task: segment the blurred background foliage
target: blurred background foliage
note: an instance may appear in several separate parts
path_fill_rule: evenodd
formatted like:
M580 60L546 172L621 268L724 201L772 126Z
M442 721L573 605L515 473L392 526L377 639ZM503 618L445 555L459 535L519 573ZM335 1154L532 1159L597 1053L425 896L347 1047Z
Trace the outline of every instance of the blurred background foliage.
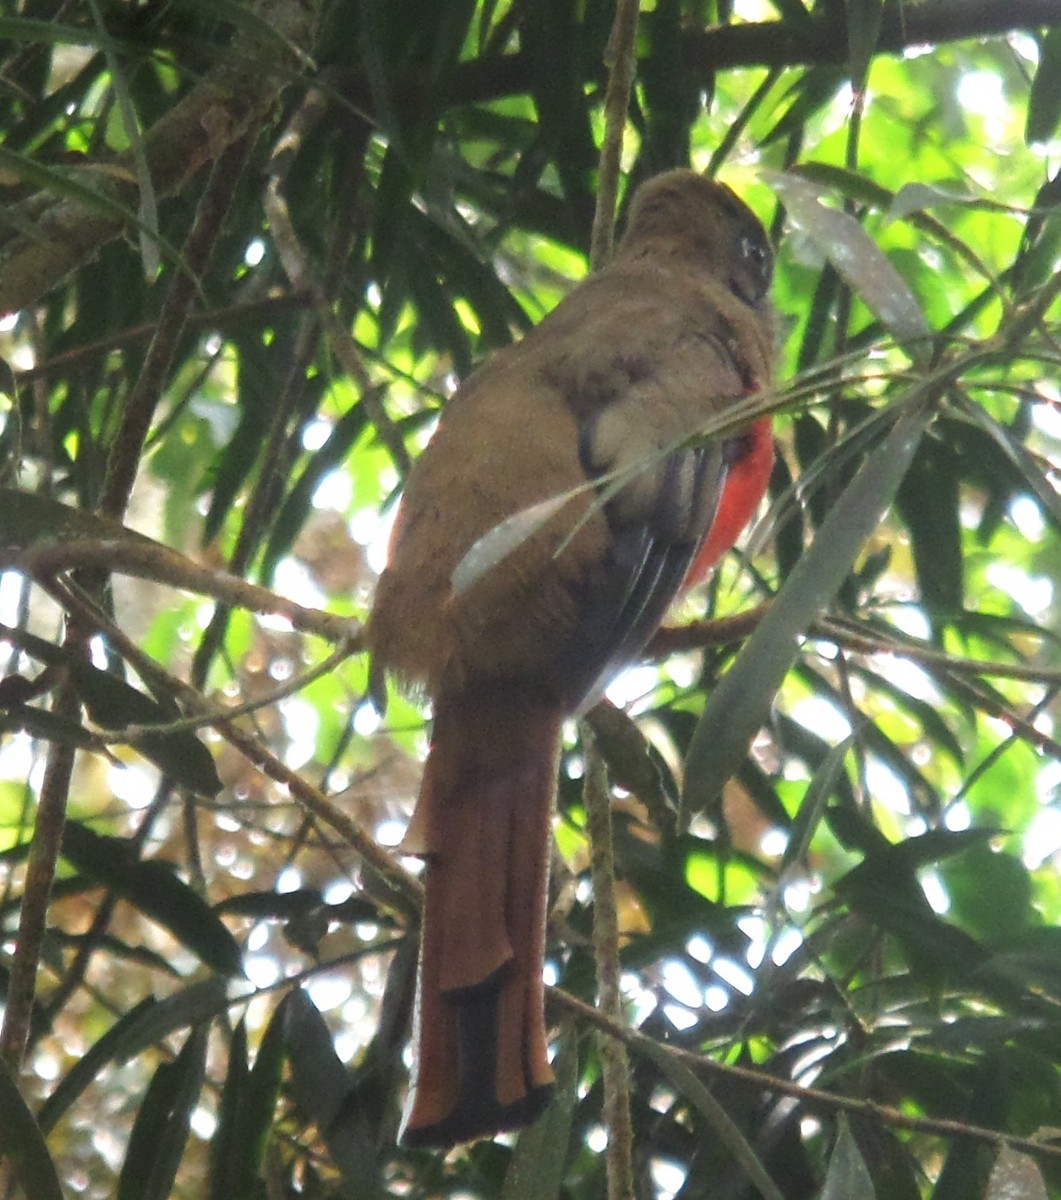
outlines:
M417 699L393 695L380 719L357 642L402 477L456 379L551 308L586 268L605 119L610 0L9 0L0 19L0 348L3 352L0 823L0 1145L7 1184L30 1196L601 1196L606 1191L599 1048L585 1012L595 993L581 733L572 726L561 779L550 962L562 1096L537 1129L441 1155L396 1148L416 939L415 883L390 858L416 789L426 730ZM1061 743L1058 739L1061 407L1061 11L1053 0L643 0L622 162L626 183L688 161L729 181L767 221L778 247L779 458L764 519L703 592L684 601L647 662L619 678L591 721L612 777L635 1194L656 1197L992 1198L1061 1196Z

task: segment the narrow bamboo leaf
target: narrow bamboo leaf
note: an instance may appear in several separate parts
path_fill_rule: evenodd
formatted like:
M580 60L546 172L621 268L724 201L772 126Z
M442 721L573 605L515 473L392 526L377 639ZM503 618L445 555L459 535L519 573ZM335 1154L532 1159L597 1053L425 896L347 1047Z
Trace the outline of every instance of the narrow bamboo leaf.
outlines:
M300 1103L313 1117L332 1158L344 1177L351 1192L361 1198L383 1197L386 1193L379 1174L379 1164L374 1148L365 1137L355 1106L351 1104L351 1078L335 1052L331 1034L320 1013L301 989L296 989L285 1000L285 1039L295 1095Z
M233 1032L228 1051L228 1068L218 1104L216 1129L210 1145L209 1197L213 1200L235 1200L250 1193L240 1191L234 1180L234 1158L240 1152L239 1135L239 1114L245 1102L249 1073L246 1023L242 1018Z
M191 1113L198 1102L204 1079L209 1025L204 1023L190 1034L176 1060L162 1063L157 1069L137 1114L118 1181L117 1200L169 1200L189 1133Z
M553 1064L556 1080L556 1090L552 1101L540 1119L520 1134L505 1176L500 1200L553 1200L560 1195L567 1163L572 1118L577 1098L578 1068L578 1035L573 1025L568 1025L561 1031L558 1054Z
M686 816L712 805L746 753L749 742L766 718L773 697L799 651L799 636L830 601L846 578L860 550L890 506L932 414L924 404L913 400L900 414L888 436L871 453L828 514L809 550L795 566L778 596L730 669L709 699L689 746L682 808Z
M50 20L5 16L0 17L0 38L21 44L67 45L103 48L108 44L133 49L132 44L117 42L106 33Z
M811 119L834 98L837 92L847 78L847 72L842 68L829 63L807 67L789 89L787 94L794 96L793 101L763 138L764 145L798 134Z
M846 282L897 340L905 345L915 361L923 363L927 360L931 330L913 292L881 250L851 215L823 205L818 187L796 174L764 171L763 175L779 195L794 219L815 242Z
M530 93L534 101L542 143L560 178L563 191L572 212L577 212L580 205L590 201L589 182L597 161L588 97L582 83L578 58L581 41L575 7L567 4L534 4L527 9L520 30L521 49L530 70Z
M218 534L234 507L240 490L258 461L275 404L269 389L270 377L263 361L268 348L255 345L252 339L235 335L232 341L238 356L238 396L240 416L236 430L226 442L209 470L211 486L209 507L203 525L201 540L203 546L209 545Z
M526 328L529 322L527 315L484 256L478 237L459 223L461 218L458 212L424 215L414 210L411 218L421 229L420 237L428 246L432 260L437 263L451 296L463 296L473 308L481 329L481 339L487 346L503 346L512 341L512 329Z
M1010 931L1004 947L991 955L990 966L992 976L1014 982L1029 993L1056 995L1061 987L1061 930L1053 927L1033 927L1022 932Z
M980 405L963 399L960 411L970 422L984 431L1020 474L1021 479L1038 502L1045 517L1053 524L1055 529L1061 531L1061 499L1039 462L1015 436L1010 429L996 420Z
M576 492L569 492L538 503L508 517L478 539L459 562L452 575L452 584L455 593L460 595L538 532L547 522L571 500Z
M895 195L887 209L887 215L890 220L904 219L914 213L939 205L975 205L979 202L966 195L921 182L911 182L903 185Z
M9 1162L14 1180L28 1200L63 1200L63 1193L55 1166L49 1153L41 1127L37 1123L19 1090L17 1082L4 1060L0 1057L0 1159Z
M325 443L316 450L284 499L272 525L261 568L262 581L272 580L277 563L289 550L312 510L313 498L324 477L342 463L354 443L364 430L367 419L366 407L362 402L353 405L334 425Z
M994 274L971 246L953 233L948 224L924 211L927 203L958 203L983 211L1009 211L1009 207L985 195L969 196L917 183L906 185L896 194L880 184L854 171L822 162L807 162L797 169L800 176L816 184L832 189L862 204L884 211L889 220L908 215L913 225L932 239L948 247L957 255L970 264L977 273L994 283Z
M248 1200L255 1195L254 1187L261 1174L279 1097L286 1054L284 1008L278 1005L259 1044L257 1055L243 1094L230 1166L231 1193L218 1193L218 1200Z
M392 273L394 284L399 286L403 305L407 296L411 297L417 312L417 336L414 342L421 353L435 347L442 349L452 357L457 374L462 377L472 372L473 356L470 335L454 306L451 289L438 276L442 271L434 263L431 251L418 230L410 228L401 239ZM431 264L430 270L425 270L426 264ZM399 290L396 285L391 292Z
M983 976L989 966L989 955L977 940L962 930L944 921L934 913L913 873L898 869L891 874L881 869L890 859L886 855L863 863L838 882L834 891L850 910L894 937L918 978L932 987L940 987L949 982L954 984Z
M1061 26L1050 29L1040 41L1040 61L1029 93L1025 135L1026 143L1044 142L1050 139L1061 121Z
M160 1001L150 997L142 1001L121 1018L76 1062L41 1108L39 1118L41 1128L47 1132L54 1127L68 1109L108 1066L128 1062L147 1047L154 1045L177 1030L191 1028L206 1021L224 1008L227 1002L225 981L216 976L196 983Z
M818 767L806 790L793 823L781 866L781 873L805 857L812 837L817 828L836 783L840 776L845 758L855 741L856 735L852 734L830 750Z
M95 753L108 754L97 737L79 723L31 705L15 704L7 708L0 717L0 734L20 729L34 737ZM111 762L117 761L111 756Z
M149 284L155 280L160 268L158 249L158 206L140 128L140 124L121 62L112 44L103 45L112 87L136 172L139 192L140 244L145 279ZM89 0L89 7L98 30L105 34L106 26L97 0Z
M140 860L130 842L124 839L102 836L76 821L68 821L63 834L62 855L73 865L130 903L146 916L168 930L205 963L225 975L242 975L242 955L238 943L211 907L177 875L172 865L160 860Z
M853 87L860 91L864 88L867 72L877 47L883 11L883 0L858 0L846 5L849 65Z
M783 1194L771 1178L751 1145L723 1107L699 1078L664 1046L647 1037L638 1037L631 1048L652 1060L676 1088L696 1109L707 1122L713 1133L726 1147L743 1169L764 1200L784 1200Z
M851 666L851 674L866 681L869 686L890 697L898 710L903 712L920 725L925 736L935 745L938 754L947 754L957 767L961 767L965 761L965 747L939 710L938 701L922 700L913 696L881 672L868 669L854 662ZM877 747L886 747L885 753L890 764L906 761L904 751L878 729L871 735ZM919 792L924 792L923 774L909 770L903 775L907 785ZM942 691L949 696L945 681L936 680ZM955 702L960 704L960 698L955 696Z
M841 1113L838 1119L838 1130L820 1200L875 1200L876 1194L868 1169L851 1132L846 1114Z
M921 601L934 625L937 639L942 637L941 618L964 608L964 562L960 516L961 499L960 492L961 479L959 462L951 447L934 438L924 440L897 492L895 507L909 530Z
M180 711L174 706L163 704L111 673L101 670L82 658L70 655L68 664L81 698L94 722L106 729L123 729L129 726L164 724L180 717ZM147 731L136 739L135 749L177 783L201 795L212 797L217 795L222 786L212 755L194 733L184 730L171 733Z
M1016 949L1014 932L1030 927L1036 919L1034 886L1031 873L1018 856L997 851L984 842L968 846L961 854L941 864L940 873L951 902L950 915L954 921L970 931L990 947L1005 950Z
M1034 1158L1004 1145L1000 1150L991 1172L983 1200L1050 1200L1046 1184L1040 1169Z

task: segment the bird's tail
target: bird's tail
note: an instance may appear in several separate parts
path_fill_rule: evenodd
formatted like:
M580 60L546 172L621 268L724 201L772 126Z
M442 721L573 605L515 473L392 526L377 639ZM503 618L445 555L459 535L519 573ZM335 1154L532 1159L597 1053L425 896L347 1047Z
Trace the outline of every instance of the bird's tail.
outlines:
M437 697L431 748L413 820L402 848L428 859L416 1012L417 1064L402 1127L402 1140L409 1146L444 1146L528 1124L546 1107L552 1087L543 1013L543 964L552 811L563 714L558 703L506 683Z

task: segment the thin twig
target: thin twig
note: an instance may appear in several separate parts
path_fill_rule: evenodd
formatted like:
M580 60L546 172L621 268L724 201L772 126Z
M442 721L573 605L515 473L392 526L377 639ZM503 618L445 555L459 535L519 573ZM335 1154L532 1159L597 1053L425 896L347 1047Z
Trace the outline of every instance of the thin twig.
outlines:
M307 131L325 112L319 105L323 98L311 92L277 143L263 200L272 236L285 272L292 287L313 297L318 319L328 336L329 343L342 369L358 386L365 409L399 471L404 474L410 466L410 457L401 434L387 413L382 401L382 389L371 377L349 330L339 319L313 268L292 223L284 188L292 160Z
M420 883L402 868L390 853L377 843L362 827L325 795L263 747L255 737L212 709L197 690L167 672L144 652L102 613L76 593L68 592L65 602L85 627L104 636L116 650L143 678L174 696L186 711L208 718L211 726L269 778L286 788L303 807L331 828L408 902L419 904L422 891Z
M808 638L831 642L848 651L869 656L893 656L963 676L984 676L1047 685L1061 684L1061 668L967 658L949 654L927 645L873 631L859 629L843 618L823 617L807 630ZM752 633L770 607L769 601L750 609L725 617L690 622L677 626L665 626L654 635L644 652L645 659L662 660L674 654L741 641Z
M617 1022L622 1021L618 922L610 799L605 763L595 745L595 737L587 724L582 723L581 734L585 755L583 796L587 814L587 827L591 848L591 872L594 902L593 940L597 977L598 1003L601 1011ZM629 1065L623 1043L603 1034L598 1040L604 1091L603 1117L608 1136L606 1164L609 1200L633 1200L633 1129L630 1111L630 1082Z
M25 548L0 546L0 569L17 571L47 586L47 582L66 571L77 568L107 568L111 573L128 575L174 586L194 593L211 596L229 605L243 608L251 612L276 614L288 620L294 629L337 641L349 640L355 650L360 646L359 623L350 618L303 606L270 590L228 573L200 566L172 548L136 535L129 530L127 537L76 538L47 543L35 543Z
M600 156L597 202L591 240L590 269L597 270L611 258L617 197L622 158L622 146L631 92L636 74L636 34L640 7L639 0L617 0L616 16L604 55L604 62L610 73L605 100L605 130Z
M593 939L598 983L598 1001L603 1011L620 1021L622 1015L615 872L609 790L605 765L589 724L582 723L581 734L586 756L584 796L591 849L591 869L594 899ZM600 156L598 190L591 241L590 266L597 271L611 259L624 133L631 92L636 73L636 37L640 0L617 0L616 15L604 56L609 75L605 104L605 131ZM604 1091L604 1122L608 1132L606 1165L609 1200L633 1200L633 1129L630 1110L630 1079L628 1059L622 1043L606 1036L598 1039Z
M662 1043L615 1019L559 988L549 988L549 1000L584 1022L623 1042L635 1053L641 1053L647 1044L652 1050L650 1057L655 1060L660 1051L673 1056L697 1074L713 1075L725 1080L739 1081L759 1091L788 1096L800 1101L831 1110L861 1114L898 1128L940 1137L966 1136L995 1145L1006 1145L1038 1157L1061 1159L1061 1142L1051 1143L946 1118L921 1117L863 1098L844 1095L800 1084L757 1069L720 1061L695 1052Z
M43 381L59 373L74 372L116 350L127 350L152 338L158 325L157 317L69 348L36 362L32 366L13 371L16 386ZM212 331L220 331L257 317L280 313L290 308L305 308L310 297L293 292L271 292L262 298L203 310L188 315L185 327Z
M254 138L247 136L228 146L214 165L197 207L194 220L183 248L184 271L175 272L167 289L159 319L135 383L124 402L120 427L109 451L100 511L119 519L124 515L141 460L148 432L171 369L190 310L199 290L199 278L205 273L240 179Z
M54 742L50 748L37 805L19 916L19 922L0 1032L0 1054L15 1076L19 1073L28 1043L36 992L36 978L42 951L56 863L60 852L67 800L76 752L71 745ZM76 693L70 686L60 688L53 711L57 717L72 721L79 719L80 707Z

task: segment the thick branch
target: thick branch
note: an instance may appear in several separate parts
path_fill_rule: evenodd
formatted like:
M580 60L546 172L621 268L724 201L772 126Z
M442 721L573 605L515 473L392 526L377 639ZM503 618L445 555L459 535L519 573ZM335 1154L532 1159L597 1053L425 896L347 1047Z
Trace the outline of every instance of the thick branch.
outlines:
M834 22L808 21L801 26L791 20L727 25L685 30L683 43L686 68L707 78L715 70L745 67L792 67L825 64L846 65L848 54L847 38ZM929 0L923 3L888 6L885 10L878 49L886 53L901 53L910 47L951 43L1061 25L1061 7L1056 0ZM518 54L469 61L456 72L449 97L450 103L476 103L528 91L530 84L530 64ZM371 112L374 107L368 81L360 74L349 80L347 94L362 111ZM410 79L404 88L395 89L405 102L414 103L423 89ZM596 73L600 66L594 61L586 67Z

